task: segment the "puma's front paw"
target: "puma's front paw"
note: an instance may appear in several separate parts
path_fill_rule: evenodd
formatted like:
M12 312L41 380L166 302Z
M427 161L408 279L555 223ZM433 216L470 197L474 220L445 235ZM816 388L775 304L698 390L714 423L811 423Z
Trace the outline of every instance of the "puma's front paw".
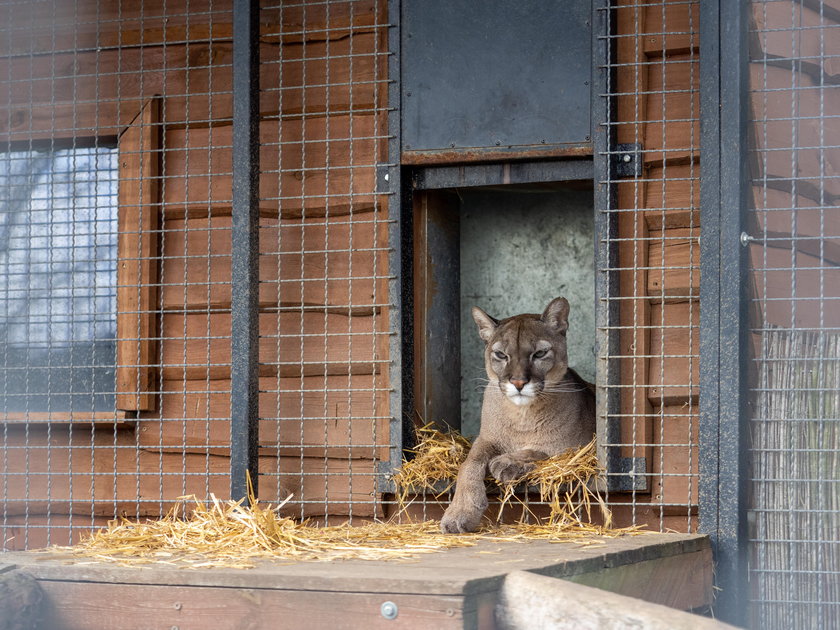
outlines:
M492 459L489 464L489 469L492 476L503 484L508 484L519 479L535 468L533 463L524 463L512 457L508 454L502 454Z
M452 504L446 511L441 519L440 528L443 533L467 533L475 531L478 527L484 510L456 508Z
M442 533L468 533L476 530L487 507L488 503L487 497L482 488L481 492L476 491L473 495L466 498L462 494L460 498L456 497L446 510L441 520L440 526Z

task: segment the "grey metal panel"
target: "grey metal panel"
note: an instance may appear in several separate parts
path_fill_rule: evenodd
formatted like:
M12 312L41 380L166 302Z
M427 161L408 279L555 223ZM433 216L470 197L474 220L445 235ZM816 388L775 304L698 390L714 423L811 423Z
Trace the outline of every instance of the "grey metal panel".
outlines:
M402 0L401 46L402 151L446 151L450 156L453 149L514 147L533 148L584 144L590 142L591 3L538 0L518 0L514 2L476 2L472 0Z

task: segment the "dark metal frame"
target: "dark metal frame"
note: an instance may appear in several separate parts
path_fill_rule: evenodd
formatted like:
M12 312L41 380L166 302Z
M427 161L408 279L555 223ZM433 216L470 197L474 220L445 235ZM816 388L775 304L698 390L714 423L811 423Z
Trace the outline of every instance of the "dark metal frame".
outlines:
M610 492L645 491L648 483L647 463L643 457L626 457L621 454L620 415L620 361L614 358L620 356L619 275L618 249L614 244L618 236L618 216L613 210L616 206L616 185L620 177L641 177L641 146L615 144L615 126L609 123L615 120L615 100L610 95L615 79L610 61L615 55L615 22L611 0L595 0L593 4L592 29L593 60L592 93L592 129L594 166L596 262L596 338L598 362L596 366L596 424L598 456L607 471L607 487Z
M412 402L411 398L412 384L404 366L411 365L412 314L412 274L410 205L403 199L402 173L400 165L401 138L400 121L401 88L400 84L401 0L388 0L388 48L389 52L388 77L388 163L380 169L383 188L388 191L389 246L390 250L389 265L391 272L389 283L389 327L392 334L389 347L390 416L389 429L390 447L389 460L378 467L377 489L382 492L392 492L394 488L389 475L401 465L405 439L413 435L410 430Z
M258 370L259 212L259 4L258 0L235 0L233 11L233 153L232 241L231 424L231 496L236 500L249 497L248 481L249 475L254 496L258 494Z
M611 83L608 60L615 39L599 36L614 27L610 0L593 0L591 24L593 63L590 85L592 109L591 122L592 156L547 161L509 162L447 166L427 166L401 169L400 102L400 0L389 0L390 45L389 110L389 163L379 168L379 185L390 192L389 202L391 269L400 271L392 276L390 289L391 305L391 460L380 472L387 473L400 466L403 448L410 447L413 400L413 322L412 192L468 187L589 180L594 184L596 259L598 274L596 278L596 317L598 356L616 356L619 350L618 327L618 302L612 298L618 296L617 250L609 244L617 236L617 217L605 209L614 208L617 148L613 146L613 127L605 124L615 103L608 96ZM630 474L645 463L622 458L618 447L608 448L603 444L618 443L618 424L609 420L618 413L620 367L616 361L602 360L597 364L598 398L597 404L599 456L611 473L610 484L612 490L629 490L633 482ZM393 488L384 473L380 480L380 489L387 492ZM635 482L646 482L643 474Z
M715 550L717 595L716 614L723 620L740 625L746 623L746 542L747 424L749 417L748 382L749 366L747 300L748 249L740 242L746 215L749 178L746 174L748 97L747 3L718 0L700 3L700 61L702 177L701 186L701 222L700 429L700 469L699 488L700 530L710 535Z
M605 358L616 356L619 351L619 340L616 328L618 321L618 302L614 298L619 295L617 252L610 244L617 235L617 216L609 211L615 204L611 150L614 134L612 126L604 123L612 120L613 99L609 97L612 80L609 60L613 54L611 32L614 26L610 0L593 1L592 33L593 59L592 100L593 105L592 126L594 169L596 176L594 183L596 258L595 298L597 355L596 374L597 393L596 400L596 424L598 456L608 472L608 482L613 485L613 477L609 474L618 471L620 454L618 448L606 446L619 442L617 434L619 427L611 419L620 408L619 394L620 370L619 362Z

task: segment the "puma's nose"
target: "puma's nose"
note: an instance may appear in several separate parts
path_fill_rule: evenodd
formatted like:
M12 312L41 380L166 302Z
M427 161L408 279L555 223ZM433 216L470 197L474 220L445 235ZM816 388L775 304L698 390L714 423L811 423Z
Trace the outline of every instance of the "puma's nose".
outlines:
M528 382L528 380L526 379L511 378L510 381L517 389L517 390L521 391L523 388Z

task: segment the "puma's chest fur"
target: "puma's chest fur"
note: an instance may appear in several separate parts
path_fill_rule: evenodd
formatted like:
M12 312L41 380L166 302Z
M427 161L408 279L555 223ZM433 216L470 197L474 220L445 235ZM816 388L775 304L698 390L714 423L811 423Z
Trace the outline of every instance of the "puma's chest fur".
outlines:
M473 315L479 327L479 334L485 342L485 365L489 381L484 394L480 434L482 438L496 445L503 451L531 448L553 455L572 447L580 446L590 441L595 430L595 404L593 387L568 367L566 345L569 305L563 297L552 301L541 316L525 314L498 321L476 308Z

